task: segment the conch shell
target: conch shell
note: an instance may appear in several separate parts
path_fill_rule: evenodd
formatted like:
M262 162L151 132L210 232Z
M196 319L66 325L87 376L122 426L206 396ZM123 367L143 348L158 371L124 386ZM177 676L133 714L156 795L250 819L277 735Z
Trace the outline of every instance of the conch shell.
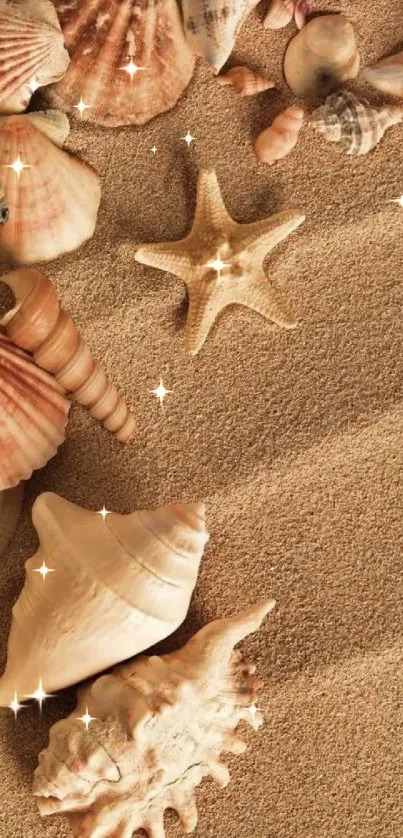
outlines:
M28 479L34 470L43 467L57 452L58 448L64 441L70 403L65 397L63 388L54 378L35 364L31 356L14 345L0 330L0 491L16 486L22 480Z
M390 105L380 108L373 107L367 100L358 100L352 92L342 91L328 97L324 105L314 111L310 119L310 125L317 131L323 134L328 141L341 143L342 147L346 154L354 156L366 154L378 144L388 128L403 121L403 106L394 106Z
M359 59L353 27L344 15L338 14L330 14L315 18L305 25L301 31L291 41L286 52L284 62L284 74L290 88L298 97L324 97L341 87L344 82L357 76L359 67Z
M5 202L9 210L8 222L0 228L0 255L3 261L27 264L55 259L60 255L74 250L93 235L100 198L99 177L89 165L60 149L69 133L69 124L66 116L57 110L5 117L0 117L0 165L3 182Z
M62 81L47 91L46 95L52 105L71 112L82 102L81 118L108 127L144 123L173 107L191 80L194 68L195 58L185 38L182 21L176 0L73 0L54 0L71 58L68 70Z
M309 9L308 0L281 0L272 0L265 18L264 23L265 28L273 30L277 30L285 27L294 19L299 30L304 26L307 13Z
M140 511L127 515L110 513L105 516L83 509L52 493L39 495L33 506L32 519L40 541L39 549L26 563L26 579L24 588L14 607L6 670L0 682L0 705L8 705L16 691L20 699L34 693L40 679L46 691L51 692L76 683L150 647L176 630L185 618L196 581L205 543L208 539L205 527L204 504L179 504L150 511ZM44 563L53 571L43 580L35 570Z
M260 134L255 143L255 149L257 157L262 161L271 165L280 159L284 158L293 149L297 142L300 129L301 129L304 117L304 110L298 106L291 106L283 112L278 115L270 126Z
M19 517L23 493L23 483L18 486L5 491L0 491L0 556L4 551L13 533Z
M122 442L129 442L134 436L135 425L133 416L113 385L109 382L99 363L93 359L90 349L78 332L69 314L61 309L55 288L47 277L36 270L20 269L0 278L14 293L17 303L0 321L10 339L20 347L32 352L37 364L54 375L63 388L72 393L79 403L89 408L91 414L98 419Z
M37 88L59 80L66 71L69 60L68 54L64 47L64 40L53 4L47 0L0 0L0 113L14 114L22 112L27 108L32 95Z
M274 600L265 600L238 616L213 622L203 628L180 650L171 654L134 659L79 691L77 709L66 719L58 722L51 728L49 747L40 754L33 787L42 816L66 812L75 838L130 838L137 829L143 829L150 838L164 838L164 810L170 808L177 812L185 833L195 830L198 818L194 790L205 776L211 776L222 788L228 784L230 777L227 767L220 758L222 751L240 755L246 748L245 742L233 733L240 721L245 721L257 730L264 719L253 703L261 683L253 676L256 666L241 660L234 648L242 639L259 628L264 617L275 605ZM86 714L95 718L88 726L84 724Z
M182 6L187 40L195 53L205 58L218 73L231 54L240 27L248 15L257 4L258 0L202 0L182 0Z
M236 92L243 96L255 95L272 88L275 87L275 83L246 66L235 66L225 72L217 77L218 83L223 86L227 85L231 85L235 88Z
M403 51L397 54L386 58L374 65L363 70L362 74L366 81L373 87L387 94L396 96L403 97Z

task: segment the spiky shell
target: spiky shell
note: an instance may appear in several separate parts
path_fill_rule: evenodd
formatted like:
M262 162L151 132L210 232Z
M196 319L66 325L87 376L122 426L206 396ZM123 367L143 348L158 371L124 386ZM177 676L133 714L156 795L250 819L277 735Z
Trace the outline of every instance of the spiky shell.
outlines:
M74 250L91 237L94 231L100 198L100 186L98 176L90 166L60 148L63 144L69 132L69 124L66 116L59 111L49 111L0 118L0 169L3 182L5 202L9 210L8 222L0 228L0 256L2 260L26 264L55 259L60 255ZM21 170L17 171L12 167L16 160Z
M232 51L238 31L247 16L259 0L183 0L182 5L186 37L193 50L196 54L205 58L217 72L222 68Z
M302 126L304 117L304 110L294 104L278 115L270 126L260 134L255 144L255 150L258 157L261 161L270 165L283 158L290 153L297 143L299 132Z
M47 99L55 106L69 112L82 100L87 107L81 114L81 118L108 127L144 123L173 107L189 83L194 69L194 56L184 37L182 21L176 0L73 0L54 0L71 58L68 70L62 81L46 91Z
M323 134L328 141L335 142L340 142L345 153L353 156L364 155L374 148L380 141L388 128L403 121L403 106L386 106L382 108L373 107L367 100L358 100L356 96L348 91L342 91L328 97L324 105L314 111L310 119L310 125L317 131Z
M272 88L275 87L274 82L266 78L262 75L246 66L237 66L231 68L224 73L218 76L217 80L221 86L231 85L235 88L236 92L243 96L255 95Z
M19 517L23 493L23 484L11 489L4 491L0 491L0 556L4 551L13 533Z
M35 89L60 79L65 72L69 61L68 53L64 46L64 40L53 4L47 0L0 0L0 113L19 113L25 110Z
M0 491L16 486L22 480L28 479L34 470L43 467L56 453L63 440L70 404L64 395L64 390L53 377L36 365L30 355L17 347L0 331Z
M359 69L359 59L353 27L346 17L340 14L328 14L311 19L291 41L286 51L284 61L284 74L287 82L294 94L300 97L324 97L336 90L346 81L356 77Z
M362 74L366 81L373 87L387 94L396 96L403 97L403 52L393 55L382 60L376 64L363 70Z
M166 808L176 809L185 832L191 832L198 822L194 788L209 774L223 787L229 782L229 771L220 758L222 752L242 753L246 746L233 732L242 719L257 729L263 720L259 711L251 712L260 683L253 675L256 666L242 661L233 648L248 634L257 630L266 614L275 606L273 601L265 600L237 617L216 621L204 627L180 650L169 655L135 659L80 691L77 709L66 719L55 724L50 732L49 748L41 753L34 780L34 790L42 816L66 811L75 838L93 838L112 835L116 838L130 838L135 830L143 828L150 838L164 838L164 812ZM78 718L86 712L96 718L87 730Z
M52 493L45 493L38 497L33 507L32 518L41 543L35 555L27 561L25 586L13 610L6 671L0 682L0 705L9 703L15 690L21 698L33 693L37 687L39 673L45 689L49 692L74 684L150 647L173 632L185 618L196 581L204 546L208 538L205 528L204 504L179 504L150 511L139 511L128 515L108 514L104 521L99 513L83 509ZM47 577L45 588L35 570L43 561L55 571Z

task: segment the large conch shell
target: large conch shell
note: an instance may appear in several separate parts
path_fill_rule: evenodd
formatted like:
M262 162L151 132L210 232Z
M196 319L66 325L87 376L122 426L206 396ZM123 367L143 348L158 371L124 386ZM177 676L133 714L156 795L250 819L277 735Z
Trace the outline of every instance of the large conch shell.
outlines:
M164 838L164 812L168 807L177 811L186 834L194 830L198 819L194 790L205 776L211 776L223 788L230 780L228 769L220 758L221 752L242 753L247 745L233 733L240 721L247 721L255 730L262 724L262 715L255 707L255 699L260 683L253 675L257 667L241 660L234 648L242 639L259 628L264 617L275 605L274 600L265 600L236 617L218 620L204 627L179 651L167 655L137 658L103 676L79 692L77 709L67 718L51 727L49 748L41 752L34 779L34 793L42 816L66 812L75 838L130 838L137 829L143 829L149 838ZM94 717L87 729L85 714Z
M18 486L5 491L0 491L0 556L4 551L13 533L19 517L23 493L23 483Z
M240 27L248 15L257 4L258 0L202 0L182 0L182 6L187 40L196 54L205 58L217 72L221 69L231 53Z
M363 70L362 74L366 81L373 87L387 94L396 96L403 97L403 52L393 55L382 60L376 64Z
M358 100L356 96L348 91L342 91L328 97L324 105L314 111L310 119L310 125L317 131L323 134L328 141L341 143L342 147L346 154L354 156L366 154L378 144L388 128L403 121L403 106L395 106L389 105L378 109L365 100Z
M157 115L172 108L190 82L194 70L195 58L185 38L177 0L75 0L54 0L71 58L68 70L62 81L47 91L47 97L53 105L71 112L82 101L81 118L109 127L145 123Z
M271 165L280 159L284 158L296 145L301 127L302 127L304 116L304 110L298 106L293 105L277 116L271 125L260 134L257 139L255 145L256 156L262 161Z
M341 87L344 82L357 76L359 67L359 57L353 28L347 18L340 14L331 14L315 18L305 25L290 43L285 54L284 65L285 78L292 91L299 97L324 97Z
M110 383L100 365L92 356L90 349L77 330L69 314L60 308L57 292L48 278L37 270L20 269L0 278L14 293L17 303L0 321L10 339L21 348L32 351L35 361L39 366L52 373L65 390L71 392L79 403L89 408L91 414L97 419L122 442L128 442L133 438L135 429L134 418L114 386Z
M236 66L231 68L221 75L217 76L217 81L221 86L232 85L241 96L246 96L255 95L272 88L275 87L275 83L262 75L246 66Z
M0 113L21 113L27 108L32 95L36 88L55 82L62 77L66 70L69 60L68 52L64 49L64 40L53 4L48 0L0 0Z
M146 649L175 631L185 618L196 581L204 546L208 538L205 528L204 504L179 504L150 511L140 511L127 515L110 513L103 517L98 513L83 509L52 493L45 493L38 497L33 507L32 518L40 543L37 553L27 561L25 586L14 607L6 670L0 682L0 705L8 705L15 692L22 698L34 693L41 678L44 690L51 692L78 682ZM34 571L44 563L53 570L44 580Z
M43 467L57 452L58 448L64 441L70 403L65 397L63 388L54 378L35 364L31 356L14 345L0 330L0 491L16 486L21 481L29 478L34 470Z
M8 221L0 229L0 256L3 260L26 264L54 259L60 255L74 250L93 235L100 198L100 186L98 176L90 166L61 149L69 131L68 118L58 110L5 117L0 117L0 167L4 190L5 201L9 211Z

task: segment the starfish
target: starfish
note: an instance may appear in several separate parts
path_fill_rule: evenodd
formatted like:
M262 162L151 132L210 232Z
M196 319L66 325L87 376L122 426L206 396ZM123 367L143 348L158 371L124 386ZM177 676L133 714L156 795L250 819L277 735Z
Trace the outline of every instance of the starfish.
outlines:
M178 241L140 245L135 255L137 261L146 265L171 272L186 283L189 299L189 308L186 326L186 347L192 355L196 355L204 344L213 324L222 310L229 305L238 304L248 307L284 328L294 328L296 323L281 295L269 282L263 272L262 264L266 254L300 225L306 217L298 212L285 211L253 223L241 224L233 220L224 205L215 171L202 169L199 176L195 218L190 232L185 238Z

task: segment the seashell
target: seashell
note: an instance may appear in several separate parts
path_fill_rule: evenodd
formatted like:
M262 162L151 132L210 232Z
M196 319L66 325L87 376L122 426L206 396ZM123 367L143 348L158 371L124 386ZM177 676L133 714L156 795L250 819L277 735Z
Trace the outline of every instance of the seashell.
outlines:
M297 142L300 129L301 129L304 117L304 110L298 106L291 106L277 116L272 124L258 136L255 145L256 156L262 161L271 165L278 160L284 158L293 149Z
M151 511L138 511L128 515L109 513L104 518L98 513L83 509L52 493L39 495L33 506L32 519L38 534L40 545L35 555L27 561L25 586L13 609L6 670L0 682L0 705L8 705L16 690L19 697L27 697L35 691L40 678L46 691L53 691L74 684L150 647L176 630L185 618L196 581L204 547L207 540L203 504L178 504ZM49 573L45 583L34 570L43 564L57 572Z
M26 264L54 259L62 254L75 250L93 235L100 198L99 178L91 166L60 149L69 133L69 124L66 116L58 111L48 111L0 118L0 168L4 189L4 198L9 210L8 222L0 230L0 255L3 260Z
M248 15L257 4L258 0L216 0L182 0L182 7L185 26L186 37L195 54L204 57L218 73L232 52L239 29Z
M233 647L250 633L257 631L266 615L275 605L274 600L264 600L236 617L218 620L204 627L179 651L167 655L136 658L78 691L78 707L69 717L56 723L50 730L49 747L40 754L33 787L41 816L66 813L75 838L110 836L130 838L136 830L143 829L150 838L164 838L164 812L169 807L177 812L185 833L195 830L198 818L194 791L205 776L211 776L223 789L231 779L227 768L220 758L222 751L240 755L247 746L234 732L240 721L245 721L257 730L264 720L254 703L261 682L253 676L257 667L243 660ZM85 713L95 718L88 725L84 725Z
M15 529L20 513L23 494L23 484L8 490L0 492L0 555L4 552Z
M359 60L353 27L344 15L338 14L330 14L315 18L305 25L302 29L291 41L285 53L284 72L287 83L293 92L300 97L324 97L336 90L346 81L357 76L359 67Z
M195 58L185 38L181 17L176 0L81 0L54 0L71 59L70 65L62 81L48 90L46 96L52 105L71 112L82 102L84 110L79 111L81 118L108 127L146 123L154 117L171 109L189 84L194 70Z
M386 106L382 108L373 107L367 100L359 100L350 91L342 91L328 97L324 105L314 111L310 119L310 125L317 131L323 134L328 141L341 143L344 151L349 155L356 156L365 154L378 145L386 130L390 127L403 121L403 106Z
M302 29L306 22L306 17L310 9L310 6L308 0L298 0L295 4L294 14L295 22L298 28L298 29Z
M37 364L53 374L62 387L71 392L79 403L89 408L91 414L102 422L107 429L115 434L121 442L129 442L134 436L135 425L133 416L113 385L108 380L98 362L92 358L90 349L78 332L69 314L61 309L55 288L47 277L36 270L20 269L0 278L13 292L16 298L16 305L0 321L10 339L19 346L32 352Z
M217 77L218 83L223 86L228 85L233 85L237 93L243 96L255 95L272 88L275 87L275 83L246 66L237 66L230 69L224 74Z
M403 52L393 55L382 60L376 64L363 70L362 74L366 81L373 87L387 94L403 97Z
M264 27L271 30L277 30L286 27L292 20L294 16L294 10L295 4L294 0L271 0L271 1L268 11L264 20Z
M25 111L35 89L60 79L66 71L69 60L68 53L64 47L64 40L53 4L47 0L0 0L0 113L16 114Z
M44 466L56 453L59 446L63 442L70 404L64 395L64 389L53 377L36 365L30 355L17 347L0 331L0 491L16 486L22 480L28 479L33 471Z

